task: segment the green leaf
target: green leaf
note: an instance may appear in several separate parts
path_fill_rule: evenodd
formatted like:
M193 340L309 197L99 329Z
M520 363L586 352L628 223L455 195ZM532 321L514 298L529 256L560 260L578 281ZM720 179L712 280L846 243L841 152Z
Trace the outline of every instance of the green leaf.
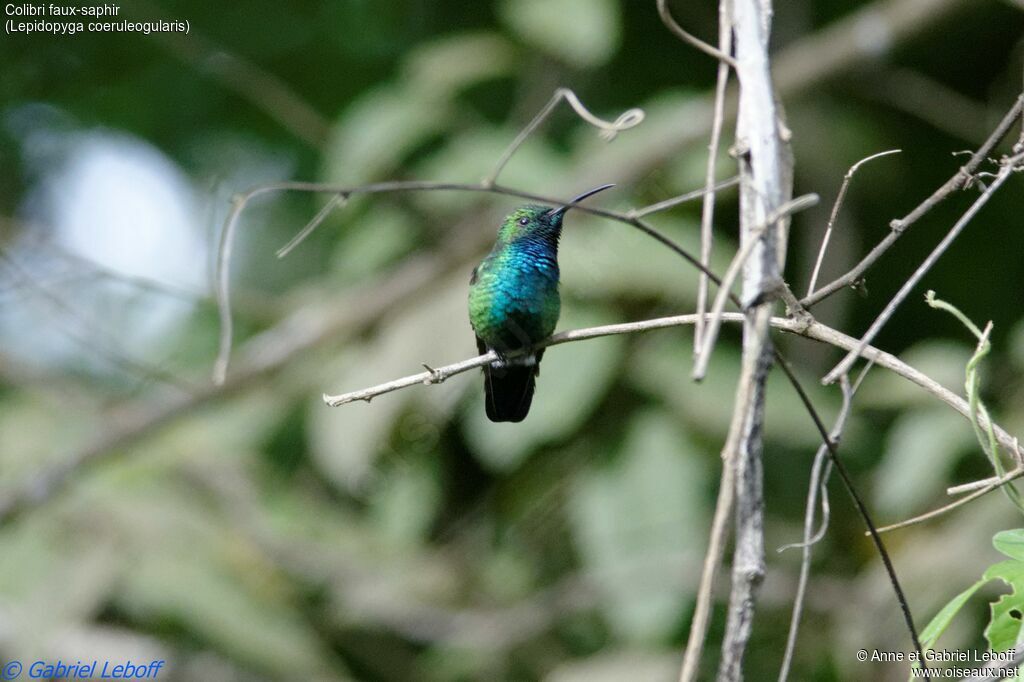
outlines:
M960 454L971 449L976 443L970 423L966 420L950 416L948 408L933 405L923 410L913 411L898 418L888 435L881 464L875 474L875 502L886 515L901 516L911 514L933 499L936 490L941 490Z
M677 625L684 603L691 597L703 553L703 535L689 530L703 527L707 509L702 493L705 476L704 456L673 420L663 413L647 413L634 418L622 450L617 459L580 475L568 505L570 524L588 577L601 592L603 613L615 631L629 641L654 642L669 635Z
M1024 529L1012 529L997 533L993 538L993 546L1000 552L1013 559L1024 561Z
M692 304L696 299L696 278L675 253L648 236L621 224L582 214L570 215L566 220L560 253L560 263L565 292L580 298L665 298L677 305ZM681 217L659 218L657 228L684 244L699 244L699 226L695 221ZM721 273L727 267L729 259L724 248L716 252L712 268ZM617 208L628 210L626 205Z
M687 382L693 363L692 346L693 328L674 328L647 332L638 346L628 369L631 381L641 389L659 397L695 431L718 438L727 432L732 415L740 365L738 349L726 343L720 343L711 357L707 378L696 388L691 385L680 391L680 382ZM772 442L784 444L788 447L815 448L820 444L820 437L799 401L781 373L772 372L768 379L769 398L766 405L765 434ZM817 382L805 381L805 387L827 423L834 419L837 410L836 395L827 393ZM853 419L847 429L846 438L856 443L857 420Z
M947 628L952 620L972 595L988 581L983 579L978 581L948 602L933 618L921 633L920 639L923 649L933 649L938 639Z
M512 71L514 63L514 54L511 45L504 39L493 33L477 33L459 34L434 41L416 49L410 56L405 67L403 78L406 83L423 91L447 98L455 96L458 91L479 82L506 75Z
M614 54L621 40L621 11L617 0L508 0L501 5L501 16L508 25L528 43L577 67L595 66L604 63Z
M1024 618L1024 562L1010 559L993 565L984 573L984 580L1000 579L1009 585L1012 591L991 604L991 614L990 621L984 632L985 637L993 651L1004 651L1015 647L1020 638L1022 622Z
M447 104L432 94L414 92L407 88L389 85L367 93L351 104L335 126L325 157L324 182L353 185L367 182L386 175L422 144L445 129L450 118Z
M493 170L497 161L515 136L515 130L488 127L471 129L451 136L445 145L416 164L413 175L424 178L435 178L455 181L478 182ZM533 136L519 148L501 175L502 184L527 190L547 193L564 182L569 169L563 156L558 154L539 136ZM460 218L466 217L462 212L479 205L481 198L477 192L421 192L411 197L418 205L434 211L460 212ZM481 220L481 229L497 232L498 220L489 225L486 220ZM509 198L504 200L508 207L505 212L523 200Z
M988 568L981 579L955 597L943 607L921 633L921 641L924 648L931 649L956 615L974 593L989 581L998 579L1008 584L1013 590L991 604L991 618L984 635L993 651L1004 651L1016 646L1021 635L1021 627L1024 620L1024 529L1013 529L997 533L993 538L993 544L997 550L1012 558L992 565Z
M466 310L468 272L458 272L429 290L423 290L421 302L398 313L372 338L363 343L342 348L336 360L324 363L318 370L318 382L326 392L340 392L373 385L398 377L423 371L422 363L439 366L473 356L476 352ZM381 396L370 403L356 403L337 409L325 409L320 397L311 397L309 431L311 450L318 467L330 480L358 495L369 480L377 457L392 444L389 439L410 404L422 405L422 410L434 416L446 414L454 410L456 400L469 388L471 380L468 374L431 387L417 387ZM397 452L420 447L424 439L399 433L400 444L392 449Z
M379 487L373 491L370 500L370 509L383 540L392 542L399 546L416 546L424 539L436 516L442 497L442 493L435 466L423 458L414 460L407 458L401 460L381 481Z
M930 340L918 343L899 356L906 363L945 386L962 386L964 381L964 368L973 354L972 347L956 342ZM891 372L871 372L858 394L858 402L866 407L886 409L899 409L917 405L933 405L934 398L911 382Z
M679 661L674 653L639 651L619 651L601 654L580 661L572 660L559 666L546 678L546 682L621 682L625 680L674 680L678 675Z

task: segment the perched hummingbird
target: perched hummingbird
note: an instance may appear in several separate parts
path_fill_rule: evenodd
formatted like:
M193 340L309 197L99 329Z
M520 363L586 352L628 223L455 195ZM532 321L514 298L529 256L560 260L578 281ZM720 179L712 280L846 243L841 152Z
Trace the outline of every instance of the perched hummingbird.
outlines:
M469 316L480 354L495 350L501 359L484 367L486 414L492 422L522 422L529 410L544 348L507 358L516 351L528 350L553 333L560 314L558 247L564 214L573 206L587 197L614 186L607 184L583 193L564 206L553 208L537 205L522 205L506 217L499 229L497 240L492 250L472 272L469 291Z

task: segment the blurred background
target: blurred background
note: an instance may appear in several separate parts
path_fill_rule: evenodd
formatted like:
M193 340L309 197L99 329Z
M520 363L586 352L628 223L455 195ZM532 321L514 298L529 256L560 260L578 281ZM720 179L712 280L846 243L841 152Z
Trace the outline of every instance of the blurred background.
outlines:
M690 382L692 330L674 329L587 341L548 350L531 415L523 424L491 424L484 416L478 372L332 410L319 399L475 355L465 311L468 275L516 199L461 193L393 194L354 198L286 259L273 255L328 199L300 193L266 195L249 203L242 217L231 277L237 334L226 386L209 383L219 327L210 281L218 235L235 194L266 182L301 180L354 184L397 178L477 183L558 86L570 87L603 119L640 105L648 120L607 144L562 105L503 171L504 185L564 197L605 181L619 184L593 203L623 211L702 186L716 64L663 29L652 1L584 0L252 2L241 5L179 0L122 3L122 17L189 20L190 34L4 35L0 49L0 660L165 659L170 680L430 680L667 681L677 677L713 506L739 357L736 329L726 330L704 385ZM904 151L864 166L849 191L821 277L826 282L850 266L963 162L952 153L978 147L1021 90L1024 16L1019 0L787 0L775 13L776 75L793 135L797 193L818 192L823 203L795 218L786 276L802 295L841 177L856 160L890 148ZM958 392L974 341L953 318L923 305L926 288L994 328L984 394L1004 427L1024 434L1024 240L1018 179L995 197L892 320L876 342ZM880 525L946 503L945 487L990 474L966 421L906 381L875 368L858 397L842 450ZM793 680L901 680L904 668L855 662L857 648L910 649L878 559L844 493L834 485L832 524L815 553ZM561 251L564 329L693 311L697 274L654 241L626 227L575 213L568 218ZM765 450L768 569L747 661L751 679L773 679L781 662L800 552L775 550L799 539L816 432L789 387L772 375ZM891 551L920 625L996 560L991 534L1022 523L1006 499L993 494L949 516L889 536ZM842 291L814 310L825 323L858 336L974 196L973 189L951 198L908 233L868 276L865 291ZM835 417L840 395L816 382L839 354L809 342L781 338L826 418ZM943 648L982 649L990 588L971 602L942 642ZM700 203L653 215L652 223L696 252ZM717 35L715 3L668 3L682 25L711 41ZM722 271L735 245L735 193L719 197L715 267ZM722 579L705 659L707 677L716 669L728 585ZM735 173L723 152L720 177Z

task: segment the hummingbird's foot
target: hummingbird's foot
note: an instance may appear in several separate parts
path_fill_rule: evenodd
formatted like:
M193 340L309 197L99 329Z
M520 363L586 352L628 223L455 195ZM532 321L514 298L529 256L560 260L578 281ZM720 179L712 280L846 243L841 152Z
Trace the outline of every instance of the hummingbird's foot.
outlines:
M496 349L492 348L491 350L497 355L498 358L499 359L491 363L491 367L495 369L503 369L508 366L508 358L506 354Z
M536 354L532 353L526 353L510 356L494 348L494 352L498 355L498 360L491 363L491 367L495 369L503 369L511 367L531 367L537 364Z

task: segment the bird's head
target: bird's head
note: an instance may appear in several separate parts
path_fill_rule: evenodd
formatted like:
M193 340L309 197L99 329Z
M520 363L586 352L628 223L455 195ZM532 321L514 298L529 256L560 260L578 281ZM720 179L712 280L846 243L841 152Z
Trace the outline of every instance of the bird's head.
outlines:
M499 231L499 242L510 243L524 239L534 239L557 240L560 235L564 215L571 208L581 201L601 191L611 188L614 184L607 184L585 192L574 198L567 204L553 208L546 206L529 204L519 207L506 217Z

